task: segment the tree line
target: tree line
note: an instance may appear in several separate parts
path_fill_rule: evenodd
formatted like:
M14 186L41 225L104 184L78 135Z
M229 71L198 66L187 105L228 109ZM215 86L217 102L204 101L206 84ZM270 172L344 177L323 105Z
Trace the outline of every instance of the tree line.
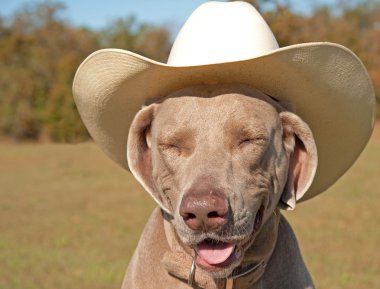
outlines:
M153 26L139 21L132 16L115 20L102 29L97 30L74 26L64 20L64 5L59 2L47 2L33 6L28 6L16 13L10 18L5 18L0 15L0 136L12 138L16 140L28 140L70 142L86 140L89 136L80 119L73 100L71 88L75 72L80 63L92 52L99 49L109 47L126 49L156 60L166 62L171 46L171 36L168 28L164 26ZM262 13L282 46L313 41L329 41L339 43L351 49L362 59L368 70L375 87L378 101L380 94L380 7L368 1L360 1L353 5L341 6L334 10L323 7L314 10L310 16L294 13L291 7L269 0L250 0L260 10L265 2L274 2L275 8Z

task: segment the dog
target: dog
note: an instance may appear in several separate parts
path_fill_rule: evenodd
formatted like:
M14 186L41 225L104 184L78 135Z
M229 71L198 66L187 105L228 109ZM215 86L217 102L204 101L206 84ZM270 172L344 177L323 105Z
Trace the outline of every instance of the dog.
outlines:
M241 85L212 85L187 88L171 94L161 102L147 106L138 113L131 125L127 151L131 171L153 195L162 209L155 210L146 227L127 271L122 288L188 288L191 257L195 258L196 270L193 285L207 289L225 288L227 280L237 274L258 265L256 269L241 277L233 279L233 288L280 288L289 289L314 288L311 278L302 259L293 231L278 208L294 208L296 199L300 199L310 185L315 173L317 164L317 151L311 130L300 117L286 109L282 104L253 88Z
M129 169L158 205L148 222L128 268L122 285L123 289L179 289L183 288L226 289L236 288L243 289L302 289L315 287L304 263L292 229L280 212L281 209L293 210L299 201L305 201L325 191L353 164L366 145L374 128L375 116L375 93L364 65L353 52L338 44L322 42L297 44L280 48L270 28L252 5L242 1L224 2L208 1L196 9L186 22L175 40L167 63L160 63L127 50L105 49L94 52L79 67L74 78L73 93L79 113L92 138L107 155L124 169Z

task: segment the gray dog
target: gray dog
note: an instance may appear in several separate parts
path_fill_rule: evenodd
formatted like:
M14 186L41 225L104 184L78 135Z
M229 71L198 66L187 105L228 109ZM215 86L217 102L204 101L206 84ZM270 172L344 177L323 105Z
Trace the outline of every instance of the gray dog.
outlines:
M149 221L128 269L123 288L188 288L189 281L197 288L225 288L227 280L236 288L313 288L312 280L304 264L293 232L278 208L294 208L296 200L301 198L311 183L317 167L317 153L312 134L307 124L296 115L284 108L280 103L252 88L239 85L200 86L181 90L170 95L159 104L153 104L142 109L136 116L130 129L128 147L128 161L132 172L152 194L163 210L156 209ZM193 259L196 267L194 278L190 273Z
M82 119L93 139L108 156L122 167L130 170L159 206L152 214L129 266L123 284L123 289L179 289L184 288L225 289L302 289L315 287L303 262L294 233L278 209L294 209L298 201L312 198L326 190L352 165L367 143L374 127L375 113L375 100L374 91L365 68L357 56L346 48L333 43L303 43L280 48L272 32L259 13L245 1L219 2L208 1L193 12L177 36L166 65L125 50L107 49L94 52L78 67L73 86L74 97Z

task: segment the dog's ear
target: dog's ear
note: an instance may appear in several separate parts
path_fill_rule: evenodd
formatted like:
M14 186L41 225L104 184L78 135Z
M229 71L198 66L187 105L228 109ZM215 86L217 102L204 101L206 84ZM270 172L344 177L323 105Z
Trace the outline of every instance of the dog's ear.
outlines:
M157 194L157 190L153 181L152 172L153 168L152 163L151 136L151 126L155 116L159 104L152 104L142 108L136 115L129 130L127 149L127 157L129 168L132 173L144 188L165 211L162 202Z
M314 178L316 171L318 161L316 145L311 131L308 125L298 116L290 112L281 112L280 117L282 122L283 134L283 143L286 151L289 155L289 161L288 178L278 206L283 209L292 210L294 209L297 201L303 197L303 196L309 188Z

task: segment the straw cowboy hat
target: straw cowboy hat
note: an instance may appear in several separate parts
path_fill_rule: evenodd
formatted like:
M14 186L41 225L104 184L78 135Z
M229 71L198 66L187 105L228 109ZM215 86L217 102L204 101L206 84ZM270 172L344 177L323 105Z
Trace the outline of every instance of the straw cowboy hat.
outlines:
M173 45L167 64L154 61L129 51L116 49L105 49L97 51L87 57L77 70L73 85L73 94L81 117L93 139L109 157L124 168L128 168L126 153L128 131L133 118L143 105L182 88L202 84L229 83L239 83L249 85L281 101L292 103L298 115L308 123L313 132L318 152L319 164L315 179L302 200L308 199L322 192L330 186L352 165L367 143L374 127L375 113L375 100L374 91L365 68L356 55L346 48L336 44L323 42L298 44L280 48L272 32L260 14L249 3L237 2L207 2L195 10L184 25Z

